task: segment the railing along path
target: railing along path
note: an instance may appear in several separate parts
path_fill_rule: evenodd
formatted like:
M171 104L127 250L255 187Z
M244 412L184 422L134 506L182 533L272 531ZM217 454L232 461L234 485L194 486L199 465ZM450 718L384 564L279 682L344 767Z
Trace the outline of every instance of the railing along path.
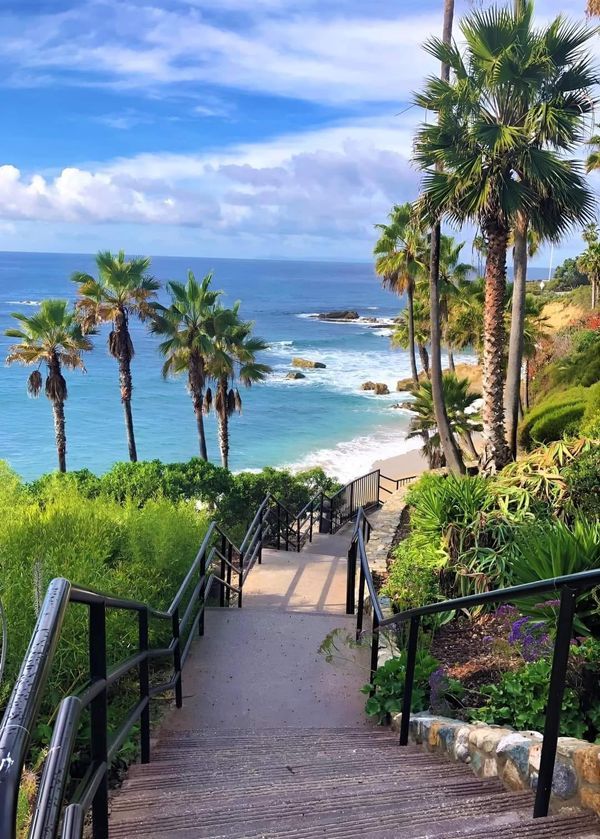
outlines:
M379 470L350 483L331 497L319 491L296 516L272 494L265 497L248 528L241 545L236 546L218 522L212 521L199 549L169 608L164 612L146 604L81 587L59 577L49 584L27 652L0 725L0 839L15 839L19 787L33 729L37 721L64 621L71 603L88 609L89 681L81 691L64 697L59 705L48 754L42 772L29 835L30 839L55 839L62 819L62 839L81 839L86 814L91 810L93 839L105 839L108 835L108 782L110 765L135 725L139 724L141 762L150 762L150 699L172 689L177 708L182 707L182 670L196 635L204 635L206 607L216 585L219 607L242 606L244 583L255 563L261 563L263 545L299 552L307 540L311 542L316 527L321 534L335 532L361 509L377 505L384 488ZM137 652L117 664L107 667L106 623L108 611L121 611L137 616ZM113 734L108 733L109 691L118 692L122 677L137 673L138 698ZM81 714L89 709L90 724L89 761L83 777L65 805L73 754L81 727ZM171 661L171 677L159 684L151 684L150 662ZM150 646L150 623L169 632L169 641L163 647Z
M371 660L371 685L378 668L379 636L384 629L397 629L407 623L409 627L406 649L407 655L403 695L399 742L402 747L408 744L410 719L420 623L423 616L465 610L484 605L518 602L522 598L535 594L560 593L560 601L547 702L540 765L533 812L534 818L548 815L568 662L577 597L582 592L600 584L600 569L543 580L425 605L385 617L370 570L366 547L373 527L362 508L357 515L348 555L346 613L357 615L356 639L362 638L366 599L365 590L369 595L372 613ZM356 597L358 573L358 599Z

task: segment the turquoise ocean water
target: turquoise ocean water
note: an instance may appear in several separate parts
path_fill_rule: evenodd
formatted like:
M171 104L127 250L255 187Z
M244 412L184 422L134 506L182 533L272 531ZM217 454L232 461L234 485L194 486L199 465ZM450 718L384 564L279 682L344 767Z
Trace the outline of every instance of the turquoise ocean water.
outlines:
M275 466L320 465L344 480L367 471L375 459L396 454L418 445L405 439L409 413L391 407L407 396L393 392L397 380L410 374L407 353L390 348L389 329L315 321L306 315L338 308L353 308L366 317L388 318L397 314L404 304L393 295L382 290L370 264L155 257L151 271L159 280L184 279L189 267L200 277L213 269L215 287L226 291L226 302L242 299L242 315L256 322L256 332L272 344L264 359L275 369L268 382L243 393L244 413L231 422L231 467L236 470ZM107 329L103 329L86 361L87 374L67 372L69 395L66 410L69 469L87 467L99 473L127 455L116 363L106 350ZM198 453L194 417L184 379L162 380L157 342L138 322L131 323L136 354L133 364L133 410L139 459L184 460ZM0 455L27 480L56 467L51 406L45 397L29 400L26 391L27 369L18 366L0 367ZM2 332L11 324L10 312L34 313L37 301L49 296L74 298L75 286L68 280L73 270L95 272L92 256L68 254L0 253L0 328ZM285 380L294 354L323 361L327 369L309 371L304 381ZM377 398L359 389L366 378L388 383L393 394ZM209 456L218 463L215 420L207 417ZM4 359L11 340L1 335L0 354Z

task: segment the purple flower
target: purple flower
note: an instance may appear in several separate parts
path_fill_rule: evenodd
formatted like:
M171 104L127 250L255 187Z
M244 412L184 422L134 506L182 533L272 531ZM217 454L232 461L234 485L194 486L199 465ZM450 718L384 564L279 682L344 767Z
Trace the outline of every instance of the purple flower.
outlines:
M509 644L514 645L519 642L523 640L523 634L522 630L525 625L529 622L529 618L527 616L523 616L512 623L512 624L508 639Z

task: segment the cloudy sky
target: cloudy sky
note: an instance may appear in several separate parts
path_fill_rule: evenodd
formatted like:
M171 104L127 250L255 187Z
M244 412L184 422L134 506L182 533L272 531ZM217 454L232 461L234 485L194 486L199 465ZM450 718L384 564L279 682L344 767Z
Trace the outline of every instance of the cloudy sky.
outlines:
M369 259L375 222L383 219L392 202L414 199L420 178L410 162L412 133L424 114L409 106L411 94L434 67L419 45L431 34L441 31L441 0L16 0L3 0L0 6L0 79L3 113L0 147L0 249L87 252L124 246L131 252L184 255ZM585 0L537 0L538 16L546 18L561 11L581 18ZM560 255L578 251L577 238L564 244ZM466 0L456 0L459 15L470 5ZM537 264L547 264L547 254L540 255Z

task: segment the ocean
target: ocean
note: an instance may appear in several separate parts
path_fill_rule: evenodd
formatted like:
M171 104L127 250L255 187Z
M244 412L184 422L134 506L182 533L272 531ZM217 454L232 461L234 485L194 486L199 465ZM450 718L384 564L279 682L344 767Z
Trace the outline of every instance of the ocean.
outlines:
M394 391L397 380L409 376L408 353L390 348L390 329L353 323L328 323L308 316L336 309L356 309L361 316L386 320L398 314L404 303L394 295L383 290L370 264L326 262L155 257L150 270L158 280L185 280L188 268L199 278L213 270L213 287L223 290L225 303L241 300L241 315L255 322L255 332L269 342L271 348L263 355L274 371L267 381L242 392L243 414L232 417L230 467L235 470L259 469L266 465L298 469L318 465L344 481L367 471L375 460L418 447L418 441L405 439L410 415L406 409L394 407L408 396ZM66 407L68 469L88 468L99 474L127 455L116 362L107 354L107 326L95 339L95 350L86 356L87 373L66 371L69 393ZM131 329L136 354L133 363L133 413L139 459L181 461L198 454L195 420L184 378L163 380L157 339L140 323L132 320ZM26 393L27 368L14 365L0 368L0 457L27 480L57 467L51 407L44 395L33 401ZM34 313L38 302L47 297L75 298L76 286L68 279L74 270L96 273L93 256L70 254L0 253L0 354L4 359L11 341L2 334L13 322L10 312ZM325 362L326 369L306 371L305 380L286 380L293 355ZM215 417L206 417L209 459L219 462ZM368 379L388 384L391 394L377 397L359 388Z

